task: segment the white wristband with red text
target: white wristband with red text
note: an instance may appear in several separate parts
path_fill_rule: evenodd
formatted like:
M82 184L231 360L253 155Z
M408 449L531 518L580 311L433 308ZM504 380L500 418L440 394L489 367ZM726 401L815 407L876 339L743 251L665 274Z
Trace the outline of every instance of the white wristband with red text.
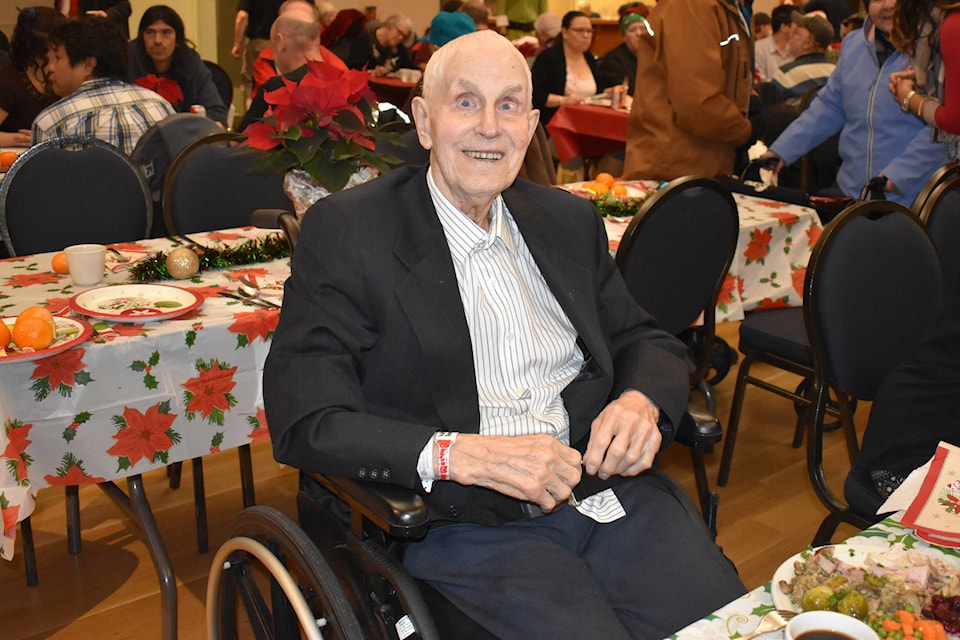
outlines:
M435 436L435 440L438 450L437 465L435 470L437 479L442 480L449 480L449 452L458 435L456 432L438 432Z

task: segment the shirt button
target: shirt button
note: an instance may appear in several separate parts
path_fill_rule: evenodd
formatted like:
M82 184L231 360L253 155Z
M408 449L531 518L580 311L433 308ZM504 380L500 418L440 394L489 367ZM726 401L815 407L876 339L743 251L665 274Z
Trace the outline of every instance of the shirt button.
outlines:
M515 334L513 332L509 332L508 334L507 332L506 338L507 342L513 342L515 338Z

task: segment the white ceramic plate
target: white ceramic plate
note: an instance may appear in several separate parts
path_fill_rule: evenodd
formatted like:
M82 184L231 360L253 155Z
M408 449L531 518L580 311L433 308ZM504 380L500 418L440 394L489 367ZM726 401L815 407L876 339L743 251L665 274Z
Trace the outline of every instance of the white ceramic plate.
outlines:
M12 342L5 350L6 356L0 356L0 364L16 362L30 362L57 354L85 342L93 334L93 329L89 324L82 320L60 317L55 317L58 338L48 348L31 352L22 352L15 347ZM1 320L12 330L16 317L5 317Z
M774 606L780 609L794 610L799 612L801 609L792 603L789 595L783 592L779 586L781 581L788 582L795 577L794 563L802 559L802 554L798 553L782 563L773 576L771 583L771 594ZM834 554L835 558L855 567L859 567L864 565L867 555L871 553L882 553L889 548L882 545L859 544L836 544ZM955 567L960 566L960 559L946 555L938 550L931 548L915 548L910 551L917 552Z
M118 285L100 287L76 294L70 301L70 307L74 311L95 319L113 322L132 323L174 318L185 314L201 306L203 302L203 296L189 290L171 285L142 283Z
M651 192L630 184L618 183L625 187L627 192L626 195L621 197L626 199L633 198L645 198L649 196ZM564 185L561 187L577 195L592 197L596 195L592 191L582 188L588 182L577 182Z

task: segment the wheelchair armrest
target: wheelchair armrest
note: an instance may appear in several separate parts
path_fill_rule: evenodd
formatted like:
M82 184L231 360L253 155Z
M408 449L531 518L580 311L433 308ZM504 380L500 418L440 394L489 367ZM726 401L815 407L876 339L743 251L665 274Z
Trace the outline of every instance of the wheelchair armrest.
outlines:
M690 448L700 448L718 442L722 439L722 427L718 418L713 412L694 404L688 404L688 408L681 420L675 436L675 441Z
M429 530L430 521L427 507L421 496L409 488L383 483L357 481L341 477L329 476L317 473L308 473L307 475L335 495L349 507L351 514L351 527L355 533L360 534L363 528L362 524L364 519L391 536L402 538L419 538Z

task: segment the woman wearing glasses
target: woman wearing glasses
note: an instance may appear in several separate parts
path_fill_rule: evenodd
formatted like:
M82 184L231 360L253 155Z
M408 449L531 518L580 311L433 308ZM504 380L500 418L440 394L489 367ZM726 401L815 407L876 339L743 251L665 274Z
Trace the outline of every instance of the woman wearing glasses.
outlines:
M597 64L589 49L592 42L593 30L590 18L580 11L569 11L563 17L561 23L561 34L554 44L539 54L532 68L533 92L533 106L540 110L540 122L545 125L561 105L568 104L579 104L598 92Z
M382 76L401 68L415 68L405 45L412 35L413 27L410 17L398 13L388 17L384 23L374 25L364 32L360 33L353 41L348 54L344 61L350 69L365 69L374 77Z

